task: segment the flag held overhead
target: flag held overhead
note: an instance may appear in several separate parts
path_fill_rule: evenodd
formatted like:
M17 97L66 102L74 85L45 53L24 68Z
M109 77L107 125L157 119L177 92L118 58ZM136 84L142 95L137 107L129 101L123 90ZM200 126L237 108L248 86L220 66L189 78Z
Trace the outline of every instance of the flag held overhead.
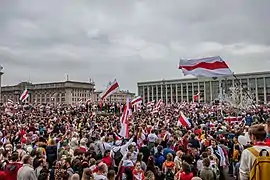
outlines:
M224 77L233 75L233 73L230 69L229 67L223 59L219 56L214 56L216 57L210 57L198 59L182 60L180 60L179 67L185 75L192 75L196 77Z

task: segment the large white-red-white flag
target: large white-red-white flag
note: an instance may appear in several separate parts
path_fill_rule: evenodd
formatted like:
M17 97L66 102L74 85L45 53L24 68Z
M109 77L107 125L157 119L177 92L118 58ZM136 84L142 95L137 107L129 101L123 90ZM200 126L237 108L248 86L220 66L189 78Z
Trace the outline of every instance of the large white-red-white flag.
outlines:
M24 102L29 96L29 93L27 89L25 89L21 95L20 97L20 101Z
M222 77L234 75L233 74L229 67L223 59L219 56L214 56L216 57L210 57L198 59L182 60L180 60L179 67L179 69L181 69L184 75L192 75L198 77Z
M119 135L125 138L128 138L129 136L129 131L128 133L129 126L129 122L130 106L130 102L128 98L127 101L123 111L122 115L120 119L121 129Z
M119 85L117 81L115 79L114 82L109 85L105 91L100 94L100 99L103 101L104 100L114 93L117 92L118 88L119 90Z
M184 127L191 127L191 124L186 116L184 115L182 111L181 110L179 118L178 125L182 125Z

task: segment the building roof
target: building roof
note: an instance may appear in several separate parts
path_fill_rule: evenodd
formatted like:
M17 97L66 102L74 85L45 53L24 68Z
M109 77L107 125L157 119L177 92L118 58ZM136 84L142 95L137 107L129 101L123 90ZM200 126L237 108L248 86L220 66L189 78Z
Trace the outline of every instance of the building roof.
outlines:
M182 77L177 79L173 79L165 80L166 79L159 80L147 81L141 82L137 82L138 87L139 85L150 84L159 84L163 82L164 83L166 82L167 83L181 81L197 81L199 79L208 79L208 80L212 78L197 78L188 76L184 76ZM260 72L256 72L244 73L239 73L234 75L238 77L242 78L240 77L251 76L262 76L269 75L270 77L270 71L264 71ZM234 77L232 76L230 77L226 77L229 79L233 79Z
M27 85L31 86L44 85L58 84L73 83L84 85L91 85L95 86L95 83L91 82L85 82L75 81L71 81L67 80L69 81L55 82L51 82L45 83L47 82L42 83L38 83L24 82L18 83L20 84L12 85L2 86L2 88L13 87L23 85L21 86Z

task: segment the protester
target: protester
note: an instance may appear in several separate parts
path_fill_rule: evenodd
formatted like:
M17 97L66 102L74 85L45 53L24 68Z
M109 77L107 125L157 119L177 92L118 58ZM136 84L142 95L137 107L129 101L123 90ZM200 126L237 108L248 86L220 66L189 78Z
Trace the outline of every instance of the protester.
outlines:
M258 124L261 111L253 108L243 111L241 118L234 122L226 120L225 116L236 116L235 110L228 105L221 105L184 102L180 103L164 104L156 111L154 106L141 106L138 111L128 114L128 134L121 134L122 123L120 120L121 116L119 108L107 102L101 109L94 108L97 104L93 102L89 104L70 105L58 104L29 104L21 105L17 104L9 105L12 109L12 114L5 112L7 104L1 105L0 144L1 173L7 180L24 179L29 176L33 179L48 179L52 180L77 179L132 179L172 179L176 178L185 179L213 179L213 175L217 180L229 180L228 175L237 179L240 171L240 178L247 179L252 171L252 162L257 161L249 148L252 144L258 152L263 149L269 150L268 145L269 138L265 139L270 133L270 121L264 126L251 124ZM186 116L189 123L181 124L179 120L180 111ZM267 117L268 111L266 107L263 116Z
M32 156L26 155L25 155L22 160L23 164L23 165L19 170L17 176L17 180L37 180L37 177L35 172L32 166L33 161L31 157Z

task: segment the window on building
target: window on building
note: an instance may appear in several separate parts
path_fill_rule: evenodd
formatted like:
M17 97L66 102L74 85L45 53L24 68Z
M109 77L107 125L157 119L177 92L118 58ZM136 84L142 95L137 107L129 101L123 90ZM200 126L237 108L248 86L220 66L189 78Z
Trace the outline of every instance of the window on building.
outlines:
M65 98L62 98L61 101L64 102L65 102Z

